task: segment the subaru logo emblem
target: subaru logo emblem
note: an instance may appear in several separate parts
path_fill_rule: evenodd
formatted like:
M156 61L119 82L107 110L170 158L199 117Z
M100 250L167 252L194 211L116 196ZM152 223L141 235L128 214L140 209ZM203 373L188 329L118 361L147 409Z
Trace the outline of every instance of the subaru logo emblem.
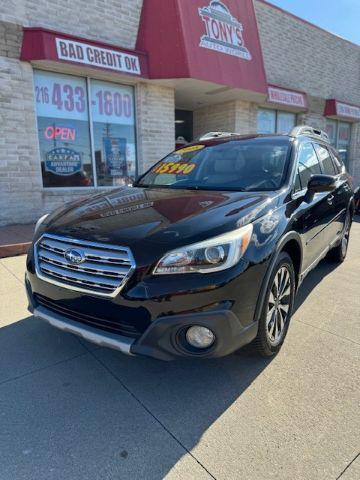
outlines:
M71 248L67 250L66 250L64 254L65 259L69 262L77 265L83 263L85 260L85 254L80 250L72 248Z

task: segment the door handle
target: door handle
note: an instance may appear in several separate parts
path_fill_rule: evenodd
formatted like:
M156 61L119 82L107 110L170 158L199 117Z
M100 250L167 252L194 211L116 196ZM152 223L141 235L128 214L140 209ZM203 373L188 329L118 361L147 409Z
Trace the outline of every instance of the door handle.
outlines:
M333 204L334 196L335 195L330 195L327 197L327 201L329 205L332 205Z

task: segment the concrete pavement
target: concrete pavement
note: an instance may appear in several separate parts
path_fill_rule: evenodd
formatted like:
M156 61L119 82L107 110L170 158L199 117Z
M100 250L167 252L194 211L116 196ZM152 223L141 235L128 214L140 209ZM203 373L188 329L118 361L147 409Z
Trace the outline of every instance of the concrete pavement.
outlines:
M344 265L337 266L324 261L308 276L299 293L297 308L283 350L273 361L265 361L246 351L218 361L165 363L143 358L127 357L110 350L98 348L36 320L27 311L23 283L25 256L0 259L0 480L105 479L200 479L358 480L360 476L360 386L360 223L354 222L349 255Z

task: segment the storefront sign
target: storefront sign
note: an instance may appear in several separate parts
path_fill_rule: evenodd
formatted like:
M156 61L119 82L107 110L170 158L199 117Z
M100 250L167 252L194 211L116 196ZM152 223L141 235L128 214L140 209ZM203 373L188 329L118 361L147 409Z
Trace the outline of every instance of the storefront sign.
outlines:
M29 28L24 28L24 33L20 59L26 61L41 61L64 62L98 68L119 73L144 77L148 77L147 55L144 53L120 48L95 41L81 38L58 32L38 27L33 27Z
M267 93L267 85L254 7L253 0L146 0L143 4L136 50L148 52L150 61L149 76L153 79L189 79L206 82L227 87L249 91L255 94L251 97L264 100ZM201 91L217 90L210 85L203 85Z
M340 102L335 99L330 99L326 101L325 111L324 115L330 117L338 117L350 120L356 121L360 121L360 106L357 106Z
M47 152L46 156L45 165L45 170L53 173L57 175L64 176L72 175L81 171L82 167L81 154L73 150L68 148L60 147Z
M337 103L337 114L340 116L354 118L360 120L360 107L358 107L338 102Z
M307 102L306 95L303 93L284 89L272 86L268 86L268 101L272 103L289 106L290 107L305 109L307 108Z
M212 0L209 5L198 9L200 17L205 22L206 34L201 37L200 46L201 47L237 57L247 60L251 60L251 55L249 51L245 46L243 35L243 25L235 17L231 15L229 8L221 1Z
M93 45L60 38L56 38L56 46L58 59L73 62L86 64L87 65L100 67L121 72L129 73L137 75L141 75L140 62L137 56L131 55L108 49L97 47Z
M55 140L57 139L65 141L75 141L76 139L76 129L71 127L55 125L50 125L46 127L44 131L44 135L47 140Z

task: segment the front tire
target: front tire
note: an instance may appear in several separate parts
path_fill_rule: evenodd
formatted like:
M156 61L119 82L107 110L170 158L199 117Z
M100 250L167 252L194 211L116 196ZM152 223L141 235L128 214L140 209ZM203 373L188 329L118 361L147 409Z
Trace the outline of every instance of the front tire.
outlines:
M291 257L285 252L281 252L272 270L269 281L262 310L257 336L254 341L254 346L258 353L265 357L276 355L279 351L285 339L288 330L293 308L296 286L294 266Z

